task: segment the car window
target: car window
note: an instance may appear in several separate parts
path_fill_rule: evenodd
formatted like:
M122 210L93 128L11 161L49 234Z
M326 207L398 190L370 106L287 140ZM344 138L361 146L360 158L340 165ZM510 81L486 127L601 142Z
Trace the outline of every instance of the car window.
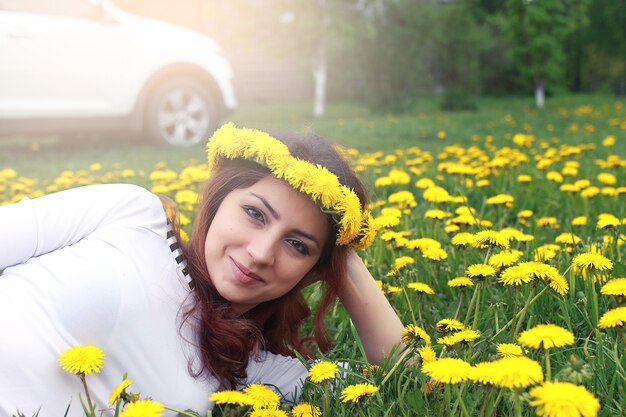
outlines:
M83 18L88 18L97 15L98 2L91 0L4 0L0 0L0 10L28 13L55 15Z

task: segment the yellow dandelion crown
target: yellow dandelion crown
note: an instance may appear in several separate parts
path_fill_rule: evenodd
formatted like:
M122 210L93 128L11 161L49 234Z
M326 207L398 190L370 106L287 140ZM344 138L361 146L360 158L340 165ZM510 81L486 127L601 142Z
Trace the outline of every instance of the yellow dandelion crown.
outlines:
M336 175L323 166L306 161L292 156L287 146L277 139L262 131L251 129L238 128L231 122L220 127L209 140L207 146L209 172L213 173L220 160L241 158L250 160L267 167L275 177L286 181L295 189L309 195L323 210L332 212L339 227L336 245L349 245L357 249L367 248L374 240L377 230L370 212L362 209L360 201L355 192L341 183Z

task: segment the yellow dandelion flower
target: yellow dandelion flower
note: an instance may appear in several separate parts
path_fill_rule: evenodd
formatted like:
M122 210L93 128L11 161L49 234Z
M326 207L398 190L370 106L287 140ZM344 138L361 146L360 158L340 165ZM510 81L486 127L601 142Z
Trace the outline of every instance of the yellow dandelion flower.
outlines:
M495 268L489 265L483 264L474 264L467 267L466 275L471 278L485 278L496 274Z
M425 212L424 217L424 218L431 219L435 219L440 220L445 219L445 218L450 216L450 213L437 209L430 209Z
M543 371L541 365L537 362L524 356L503 358L493 362L493 373L495 385L510 389L517 388L524 388L543 381Z
M587 217L585 216L576 216L578 217L574 217L571 221L571 224L574 226L585 226L587 223Z
M547 278L548 283L549 287L556 291L558 294L563 295L567 294L569 290L569 285L566 279L562 275L558 274L556 275L552 275Z
M388 198L388 203L396 204L401 207L412 207L416 206L415 196L410 191L402 190L404 191L399 191L392 194Z
M518 218L523 219L529 218L533 216L533 214L534 214L532 210L521 210L517 215Z
M209 401L213 402L218 405L228 405L245 406L252 405L253 401L251 397L244 393L240 391L234 390L224 390L213 393L209 398Z
M616 141L615 136L611 135L607 135L602 141L602 145L605 147L609 147L615 145ZM584 417L586 417L585 415Z
M120 412L119 417L159 417L163 415L164 411L164 406L157 402L150 400L139 400L126 404L125 408Z
M321 411L320 407L312 405L309 403L299 403L292 408L291 413L293 417L321 417Z
M431 345L426 345L416 349L416 350L419 355L420 355L422 362L423 363L433 362L433 361L437 360L436 353L432 347Z
M469 379L471 372L471 365L467 362L461 359L455 358L440 358L438 360L422 364L422 372L432 378L436 382L448 384L454 384L466 381Z
M554 227L558 227L558 221L556 217L550 216L545 216L547 217L536 218L536 223L538 227L544 227L549 226Z
M514 203L514 197L510 195L506 194L500 194L493 197L491 197L486 200L486 204L491 205L506 205L504 206L511 207Z
M599 328L622 327L626 321L626 307L617 307L606 312L600 319L598 325Z
M461 232L452 237L451 242L453 244L459 246L463 246L472 245L475 240L475 236L471 233L465 232Z
M434 203L438 203L449 202L452 198L448 191L443 188L439 186L432 186L425 189L423 193L422 192L422 197L427 201Z
M59 356L59 362L64 371L70 373L88 375L94 372L99 373L103 367L104 355L101 349L94 346L77 346L64 351Z
M125 391L133 382L132 380L128 379L124 379L121 383L116 386L111 392L109 399L109 405L113 405L116 401L120 399Z
M532 270L529 266L528 262L510 267L504 270L499 276L497 281L505 285L514 285L518 286L524 283L527 283L533 280L534 276L533 275Z
M568 232L564 233L562 233L558 236L555 238L555 242L570 245L575 245L581 242L581 238L572 233Z
M380 366L376 365L366 364L368 365L363 365L361 369L362 375L367 378L371 378L372 376L380 372ZM384 370L381 375L386 376L386 372Z
M521 174L517 176L517 181L521 183L528 183L532 181L532 177L529 175L525 174Z
M574 335L568 330L553 324L539 324L532 328L521 333L518 338L519 343L523 346L535 349L543 348L547 350L548 349L570 345L574 344Z
M392 266L393 270L399 270L404 267L410 264L414 264L416 262L415 261L412 257L408 256L402 256L395 259L394 258L393 264Z
M598 187L594 186L589 186L591 187L586 188L579 193L581 197L589 199L594 197L600 193L600 189Z
M263 384L251 384L244 388L243 392L251 398L252 404L255 409L264 408L277 408L280 402L280 398L278 394L273 390L267 386Z
M555 171L551 171L546 174L546 178L547 180L559 183L563 182L563 177L559 172Z
M472 215L466 214L462 215L460 215L450 220L453 224L475 225L480 223L480 219L479 219Z
M577 255L572 261L575 266L583 270L596 270L598 271L609 270L613 268L613 264L609 259L598 253L588 252Z
M603 213L598 216L598 220L596 226L599 229L604 229L608 228L617 227L622 224L621 220L615 216L607 213Z
M457 277L447 281L449 282L447 283L449 287L466 287L473 286L474 284L472 280L469 278L464 276L462 277Z
M398 217L392 216L387 216L383 215L374 218L374 225L379 229L383 228L387 228L396 226L400 224L400 220Z
M311 177L307 177L307 182L303 184L302 190L309 195L316 201L321 202L324 207L331 207L335 205L340 198L340 194L331 191L334 190L338 190L341 185L336 175L331 172L326 168L316 164L315 175Z
M256 408L251 412L249 416L252 417L288 417L288 414L284 411L277 408Z
M626 296L626 278L614 278L605 283L602 287L600 292L605 295L622 296Z
M361 383L357 384L351 385L342 390L341 393L340 398L343 403L351 402L354 403L358 403L361 399L378 392L379 388L371 384L367 383Z
M513 343L502 343L497 345L497 351L499 355L503 358L522 356L523 354L522 348L518 345Z
M428 178L420 178L415 184L416 187L418 188L425 189L434 186L435 184L433 180Z
M412 289L417 292L431 295L435 293L433 289L428 285L424 283L420 282L413 282L413 283L406 284L408 288Z
M338 366L335 362L321 361L311 367L308 372L309 379L314 383L319 383L335 378L338 372Z
M519 260L523 253L518 250L505 250L500 252L489 257L488 264L494 267L499 268L506 266L510 266Z
M529 392L531 399L530 405L534 407L538 416L543 417L561 417L565 416L580 417L596 417L600 408L600 403L585 387L576 385L568 382L551 381L547 381L540 386L532 388Z
M434 261L440 261L446 259L447 259L448 256L445 250L441 248L435 247L429 247L431 248L427 248L422 251L422 256L427 259Z
M402 341L406 344L414 344L422 340L427 344L431 344L431 339L424 329L414 324L410 324L405 327L402 332Z
M496 375L494 371L497 365L492 362L482 362L473 366L470 372L469 379L475 382L487 385L491 385L495 384L496 380Z
M417 249L422 251L426 251L430 249L441 249L441 243L435 239L427 238L419 238L410 240L407 246L410 249Z
M455 332L465 330L463 323L458 320L454 319L445 318L440 320L436 324L436 331L441 334L445 334L449 332Z
M458 232L460 229L461 228L457 225L453 224L450 224L444 227L444 231L448 234L450 234Z
M397 286L389 285L385 285L384 288L381 287L386 295L393 295L398 294L402 292L402 288Z
M617 182L617 178L613 174L606 172L601 172L596 177L599 182L606 185L615 185Z
M508 237L497 231L487 229L479 232L474 235L475 239L473 246L483 249L491 247L498 247L508 249L510 244Z
M402 210L396 207L385 207L381 209L381 215L385 216L398 217L398 218L402 217Z
M437 343L439 343L448 346L452 346L461 343L468 343L477 339L480 337L480 333L474 330L470 329L465 329L437 339Z

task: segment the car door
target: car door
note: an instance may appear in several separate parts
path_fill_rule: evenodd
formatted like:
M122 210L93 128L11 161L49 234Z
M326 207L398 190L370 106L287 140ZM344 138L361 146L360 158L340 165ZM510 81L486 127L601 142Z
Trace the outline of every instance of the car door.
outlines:
M129 99L120 97L128 92L127 86L129 77L123 76L133 64L132 39L127 39L124 27L108 16L103 6L87 0L0 0L0 118L60 118L117 116L129 113Z

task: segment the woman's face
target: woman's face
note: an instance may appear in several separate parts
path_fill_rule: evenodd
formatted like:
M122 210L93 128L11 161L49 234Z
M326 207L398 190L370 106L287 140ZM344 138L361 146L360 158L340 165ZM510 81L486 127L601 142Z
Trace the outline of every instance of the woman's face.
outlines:
M234 311L240 315L260 303L280 297L297 285L319 260L327 234L327 219L318 206L305 194L298 192L285 182L268 175L250 187L232 191L222 202L209 228L205 242L205 258L211 280L221 296L231 302Z

